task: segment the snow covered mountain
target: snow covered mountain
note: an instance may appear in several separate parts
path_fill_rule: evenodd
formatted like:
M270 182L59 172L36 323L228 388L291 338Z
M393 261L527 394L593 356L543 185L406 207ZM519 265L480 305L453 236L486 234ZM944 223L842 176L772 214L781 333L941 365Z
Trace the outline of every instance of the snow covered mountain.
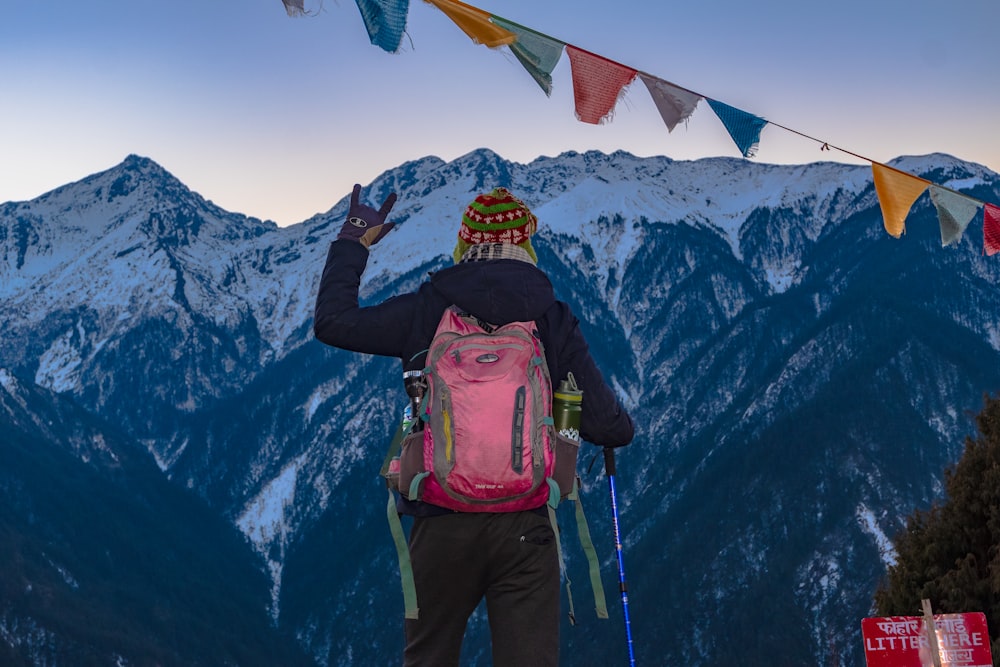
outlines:
M935 212L925 196L915 205L902 241L885 235L869 168L827 163L781 167L725 158L683 162L618 153L569 153L520 165L483 149L447 163L431 156L388 171L364 190L372 203L399 192L392 218L399 226L374 249L362 287L362 300L375 301L416 286L428 272L449 264L460 212L474 195L502 184L524 198L541 220L535 247L560 296L572 305L606 375L638 419L638 440L618 457L635 648L650 664L858 664L860 655L859 625L892 550L887 540L913 508L937 498L942 468L957 457L983 393L1000 389L999 262L980 254L975 222L958 248L941 249ZM130 156L119 166L29 201L0 204L0 318L5 330L0 362L7 379L56 393L113 425L152 456L164 476L207 501L213 511L241 530L270 575L271 618L323 665L392 663L401 647L401 601L377 468L404 400L397 361L332 351L311 338L311 309L326 251L347 211L346 195L329 211L287 228L220 210L145 157ZM983 200L1000 200L1000 176L943 154L899 159L895 166ZM625 649L619 618L606 623L581 617L582 628L564 628L564 663L578 665L617 662ZM609 565L613 556L603 478L583 463L585 497L599 549ZM487 633L482 615L475 616L467 645L469 664L485 664ZM587 579L570 543L570 574L579 582ZM89 466L84 450L55 438ZM603 575L610 592L616 588L610 566Z

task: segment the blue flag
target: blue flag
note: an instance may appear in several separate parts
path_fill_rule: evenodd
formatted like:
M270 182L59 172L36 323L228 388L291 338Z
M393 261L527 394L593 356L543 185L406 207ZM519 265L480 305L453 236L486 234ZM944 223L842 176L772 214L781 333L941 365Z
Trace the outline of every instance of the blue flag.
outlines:
M706 98L709 104L723 123L744 157L753 157L756 153L760 138L760 132L767 123L766 120L720 102Z
M409 0L356 0L372 44L377 46L390 53L398 51L406 24Z

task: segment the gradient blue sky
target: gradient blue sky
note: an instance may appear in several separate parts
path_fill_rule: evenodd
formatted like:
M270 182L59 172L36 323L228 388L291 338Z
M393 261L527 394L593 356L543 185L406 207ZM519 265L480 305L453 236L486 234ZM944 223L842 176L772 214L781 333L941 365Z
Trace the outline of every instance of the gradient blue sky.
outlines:
M280 0L53 0L5 2L0 20L0 202L25 200L115 165L132 152L153 159L193 189L224 208L288 225L328 209L352 188L405 161L433 155L449 160L483 146L519 163L569 150L618 150L683 159L739 154L709 106L702 101L689 124L668 133L641 82L634 83L609 124L593 126L575 120L569 64L565 54L554 72L554 93L548 99L505 48L495 52L473 43L442 12L420 0L412 0L402 52L390 55L370 44L354 0L325 1L315 17L289 19ZM655 0L477 0L472 5L882 163L897 156L944 152L1000 170L1000 0L839 0L835 2L712 0L678 3ZM857 161L774 126L765 127L756 162Z

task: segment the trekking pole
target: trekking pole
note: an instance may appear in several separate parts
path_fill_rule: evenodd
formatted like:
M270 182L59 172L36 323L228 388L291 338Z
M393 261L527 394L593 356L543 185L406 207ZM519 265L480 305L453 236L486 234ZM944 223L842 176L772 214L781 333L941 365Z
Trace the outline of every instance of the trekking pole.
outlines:
M623 610L630 667L635 667L635 661L629 611L627 585L624 571L622 542L620 533L615 482L616 471L615 467L614 448L604 447L605 468L609 484L613 525L619 581Z

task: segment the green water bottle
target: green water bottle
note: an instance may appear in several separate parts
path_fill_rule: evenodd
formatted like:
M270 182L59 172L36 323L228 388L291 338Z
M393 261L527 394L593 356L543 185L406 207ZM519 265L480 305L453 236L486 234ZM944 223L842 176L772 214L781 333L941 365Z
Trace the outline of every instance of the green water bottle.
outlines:
M553 418L556 431L565 437L576 442L580 442L580 429L583 393L578 387L571 371L565 379L561 381L553 396Z

